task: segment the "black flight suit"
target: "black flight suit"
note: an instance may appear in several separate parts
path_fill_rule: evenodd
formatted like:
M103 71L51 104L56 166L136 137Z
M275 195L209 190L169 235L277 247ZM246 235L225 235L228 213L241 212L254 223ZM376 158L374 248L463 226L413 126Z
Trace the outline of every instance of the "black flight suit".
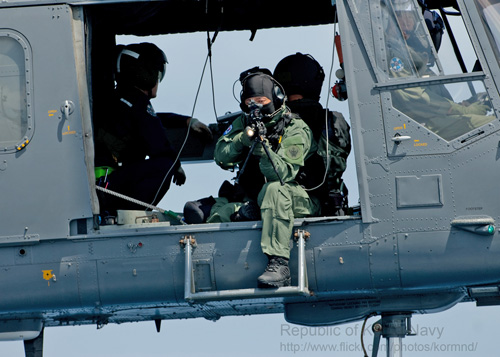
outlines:
M106 176L106 183L103 176L97 180L98 184L111 190L156 206L169 189L172 176L180 166L179 161L173 166L177 153L172 147L166 135L164 122L169 121L169 127L185 127L189 117L171 113L164 113L159 115L155 113L147 95L136 88L127 86L116 89L109 112L96 123L96 150L95 167L107 166L113 169L112 173ZM110 214L114 214L117 209L127 209L144 210L144 207L102 192L99 195L102 214L106 211Z

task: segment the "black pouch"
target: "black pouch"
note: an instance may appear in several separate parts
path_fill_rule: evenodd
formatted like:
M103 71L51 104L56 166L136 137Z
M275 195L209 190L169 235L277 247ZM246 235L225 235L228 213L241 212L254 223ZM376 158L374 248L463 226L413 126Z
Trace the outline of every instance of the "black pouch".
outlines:
M189 224L194 224L205 223L210 214L212 206L216 203L215 199L211 196L204 198L194 201L189 201L185 204L183 212L185 222Z

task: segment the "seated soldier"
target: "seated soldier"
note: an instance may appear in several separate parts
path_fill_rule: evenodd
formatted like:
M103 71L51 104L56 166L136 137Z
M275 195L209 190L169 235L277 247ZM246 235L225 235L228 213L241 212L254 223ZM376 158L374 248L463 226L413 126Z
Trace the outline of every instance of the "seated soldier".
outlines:
M236 119L217 142L215 153L215 162L225 170L245 166L238 176L242 189L252 195L258 191L257 201L262 217L262 226L261 246L269 261L266 270L258 279L259 287L273 287L288 286L291 282L288 261L290 253L289 239L291 238L294 218L316 215L320 209L319 201L309 195L297 181L299 172L310 155L316 151L316 145L311 131L308 126L284 105L285 95L281 85L269 75L261 72L250 73L242 79L241 107L245 113Z

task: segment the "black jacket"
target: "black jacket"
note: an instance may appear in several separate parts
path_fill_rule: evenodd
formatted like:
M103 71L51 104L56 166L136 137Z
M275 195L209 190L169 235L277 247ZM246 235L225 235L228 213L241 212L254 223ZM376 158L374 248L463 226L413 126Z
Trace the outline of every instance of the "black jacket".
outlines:
M177 153L172 147L165 133L165 122L169 121L170 127L175 126L181 127L186 125L188 117L172 113L156 114L147 96L135 87L118 87L115 91L108 110L95 121L95 138L96 148L95 165L117 167L119 163L126 165L144 161L147 155L151 158L164 157L175 159Z

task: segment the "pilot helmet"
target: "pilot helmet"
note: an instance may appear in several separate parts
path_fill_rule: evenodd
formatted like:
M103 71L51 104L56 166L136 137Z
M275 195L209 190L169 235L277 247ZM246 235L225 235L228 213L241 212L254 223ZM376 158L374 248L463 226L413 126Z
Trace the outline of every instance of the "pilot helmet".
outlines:
M399 12L413 11L412 1L410 0L391 0L394 11Z
M144 90L150 90L159 82L164 78L166 69L167 59L165 53L155 45L151 43L140 43L125 46L121 45L117 46L116 75L116 80L118 84L127 84L132 85Z
M276 81L270 74L266 74L271 72L266 69L260 69L259 71L251 72L247 75L243 77L244 71L240 77L242 88L240 95L241 100L240 107L245 112L249 111L249 107L245 104L245 100L252 97L257 97L261 96L269 98L271 102L263 106L260 110L263 115L268 118L272 117L283 106L285 99L285 92L281 84Z
M439 51L441 44L442 37L445 29L444 22L440 15L436 11L432 11L427 8L424 1L422 5L420 0L418 1L423 7L423 14L425 22L434 45L436 51Z
M277 65L274 71L274 77L278 82L282 84L285 90L288 95L295 94L300 94L304 96L304 98L315 100L319 100L322 86L325 76L323 69L311 55L298 52L297 53L283 58Z
M418 24L418 20L416 16L415 9L411 1L407 0L392 0L393 9L397 17L397 21L401 30L406 33L410 32L410 33L415 31Z

